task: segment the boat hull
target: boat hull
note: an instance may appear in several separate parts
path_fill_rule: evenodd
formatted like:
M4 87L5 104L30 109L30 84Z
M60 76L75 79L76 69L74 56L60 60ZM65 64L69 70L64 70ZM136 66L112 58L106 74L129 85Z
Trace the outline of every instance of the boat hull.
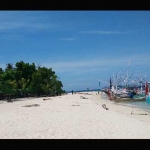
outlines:
M135 100L143 100L144 102L145 98L145 95L143 94L137 94L139 95L134 95L133 98Z
M135 95L131 98L130 96L116 96L116 100L125 101L145 101L145 96L143 95Z
M148 95L146 95L146 101L150 106L150 96Z

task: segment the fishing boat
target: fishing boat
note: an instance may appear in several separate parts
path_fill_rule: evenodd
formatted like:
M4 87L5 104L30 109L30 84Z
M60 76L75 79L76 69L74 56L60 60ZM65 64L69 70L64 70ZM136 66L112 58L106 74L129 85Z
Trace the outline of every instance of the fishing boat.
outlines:
M100 90L106 94L108 94L108 89L107 88L104 88Z
M131 100L138 101L145 101L145 91L143 91L143 79L141 75L141 79L139 79L140 86L131 85L127 91L126 89L126 97L125 94L123 94L119 96L120 98L120 100L124 100L124 99L121 98L125 98L125 100ZM137 80L131 80L135 82Z
M117 74L117 72L111 76L110 75L110 80L109 80L106 82L105 82L108 86L107 88L103 88L102 91L108 95L108 99L113 100L122 101L127 100L142 101L144 100L145 102L145 89L143 92L143 87L145 88L144 82L143 81L143 77L139 78L137 76L138 80L135 80L131 79L133 72L130 76L129 73L130 61L126 72L127 73L118 72ZM103 82L105 81L100 80Z
M149 87L148 82L146 82L145 89L146 101L150 106L150 98Z
M141 76L140 83L140 87L139 91L137 87L136 93L137 94L133 96L133 99L136 100L145 100L145 91L143 91L143 78Z
M137 100L135 101L139 100L143 100L144 102L145 98L145 94L138 94L133 96L133 100Z

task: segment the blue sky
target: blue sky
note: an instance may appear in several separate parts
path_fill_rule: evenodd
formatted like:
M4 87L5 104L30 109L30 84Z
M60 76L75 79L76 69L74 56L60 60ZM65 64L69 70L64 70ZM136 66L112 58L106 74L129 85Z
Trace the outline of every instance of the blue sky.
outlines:
M43 66L51 68L55 71L61 81L62 81L64 90L83 90L89 88L91 89L100 88L107 85L101 82L101 87L98 86L99 79L106 81L114 72L121 69L124 70L128 66L128 62L131 61L130 66L130 73L134 72L133 78L134 78L146 75L147 79L150 79L150 11L0 11L0 67L5 68L7 63L15 63L22 60L30 63L34 62Z

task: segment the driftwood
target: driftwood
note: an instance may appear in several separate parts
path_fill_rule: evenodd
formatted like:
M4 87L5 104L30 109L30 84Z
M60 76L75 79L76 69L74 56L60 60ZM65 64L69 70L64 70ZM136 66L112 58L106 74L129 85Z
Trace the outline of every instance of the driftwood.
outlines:
M33 104L31 105L26 105L21 107L36 107L41 105L37 104Z
M14 101L10 99L8 100L6 101L8 102L12 102Z
M102 107L107 110L109 110L109 107L108 109L104 103L102 106Z
M50 98L44 99L43 97L44 102L46 100L53 100Z
M77 93L80 94L89 95L93 95L92 94L88 93Z
M80 99L88 99L88 98L81 96L80 95Z
M133 112L132 110L131 115L150 115L150 114L146 113L133 113Z

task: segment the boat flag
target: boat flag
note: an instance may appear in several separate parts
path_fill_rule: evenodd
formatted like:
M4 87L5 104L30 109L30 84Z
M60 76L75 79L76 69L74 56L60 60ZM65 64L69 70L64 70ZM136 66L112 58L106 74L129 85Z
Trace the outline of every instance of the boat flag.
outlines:
M148 83L146 81L145 90L145 95L148 95L148 91L149 93L148 88Z

